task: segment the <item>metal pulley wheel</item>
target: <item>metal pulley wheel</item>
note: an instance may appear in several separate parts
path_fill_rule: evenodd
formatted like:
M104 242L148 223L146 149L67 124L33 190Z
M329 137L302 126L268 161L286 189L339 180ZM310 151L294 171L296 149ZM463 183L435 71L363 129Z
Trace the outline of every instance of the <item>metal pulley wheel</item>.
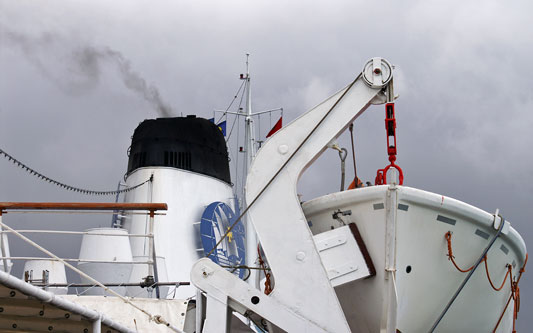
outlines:
M376 57L369 60L365 65L362 72L362 76L365 83L372 88L381 88L388 84L391 79L392 79L393 67L388 61L380 57Z

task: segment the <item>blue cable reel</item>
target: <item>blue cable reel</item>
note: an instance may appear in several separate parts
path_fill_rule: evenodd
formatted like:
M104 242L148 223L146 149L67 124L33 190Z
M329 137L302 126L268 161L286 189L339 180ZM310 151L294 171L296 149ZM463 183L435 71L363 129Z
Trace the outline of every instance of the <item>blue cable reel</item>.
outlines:
M224 235L240 215L238 205L236 202L237 215L226 203L220 202L212 202L203 212L200 225L201 240L205 255L211 252L218 242ZM234 227L228 235L209 256L212 261L221 266L231 266L226 269L239 277L243 279L247 270L244 268L234 268L238 266L245 265L245 229L243 224L240 220Z

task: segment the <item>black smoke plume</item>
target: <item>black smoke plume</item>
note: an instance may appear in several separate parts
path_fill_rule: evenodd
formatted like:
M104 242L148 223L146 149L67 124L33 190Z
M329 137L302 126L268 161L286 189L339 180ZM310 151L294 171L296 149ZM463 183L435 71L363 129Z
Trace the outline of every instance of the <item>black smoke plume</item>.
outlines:
M84 46L74 46L61 36L49 33L43 34L39 37L33 37L10 30L0 24L0 46L17 46L27 58L45 77L53 82L61 89L67 93L83 93L97 85L103 72L110 66L116 69L122 81L127 88L139 95L151 104L161 117L172 117L172 108L164 102L157 88L153 85L148 83L138 72L133 69L130 61L121 53L108 47ZM55 59L66 60L61 62L65 67L65 71L69 73L66 80L50 69L51 56Z

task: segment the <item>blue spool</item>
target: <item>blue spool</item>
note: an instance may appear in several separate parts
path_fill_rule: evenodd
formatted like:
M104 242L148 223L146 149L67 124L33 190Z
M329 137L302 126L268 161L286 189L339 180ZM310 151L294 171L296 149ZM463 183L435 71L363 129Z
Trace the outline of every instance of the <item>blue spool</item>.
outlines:
M236 220L239 214L235 214L231 208L226 204L222 202L212 202L203 212L200 225L201 240L205 255L211 252L218 242ZM212 261L222 266L236 266L245 265L245 229L243 224L240 220L233 228L228 235L209 256ZM229 271L243 279L246 269L241 268L237 269L233 268L225 268Z

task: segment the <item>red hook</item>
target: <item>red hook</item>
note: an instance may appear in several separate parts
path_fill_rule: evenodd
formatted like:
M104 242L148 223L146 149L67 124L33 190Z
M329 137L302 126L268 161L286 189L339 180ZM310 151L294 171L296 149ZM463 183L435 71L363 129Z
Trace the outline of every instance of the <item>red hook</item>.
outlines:
M388 170L392 167L399 171L399 184L403 186L403 171L399 166L395 164L397 150L396 145L396 123L394 107L394 103L386 103L386 114L385 125L387 137L387 150L389 157L390 165L389 165L383 169L378 169L377 174L375 181L375 185L380 185L387 184L386 177Z

